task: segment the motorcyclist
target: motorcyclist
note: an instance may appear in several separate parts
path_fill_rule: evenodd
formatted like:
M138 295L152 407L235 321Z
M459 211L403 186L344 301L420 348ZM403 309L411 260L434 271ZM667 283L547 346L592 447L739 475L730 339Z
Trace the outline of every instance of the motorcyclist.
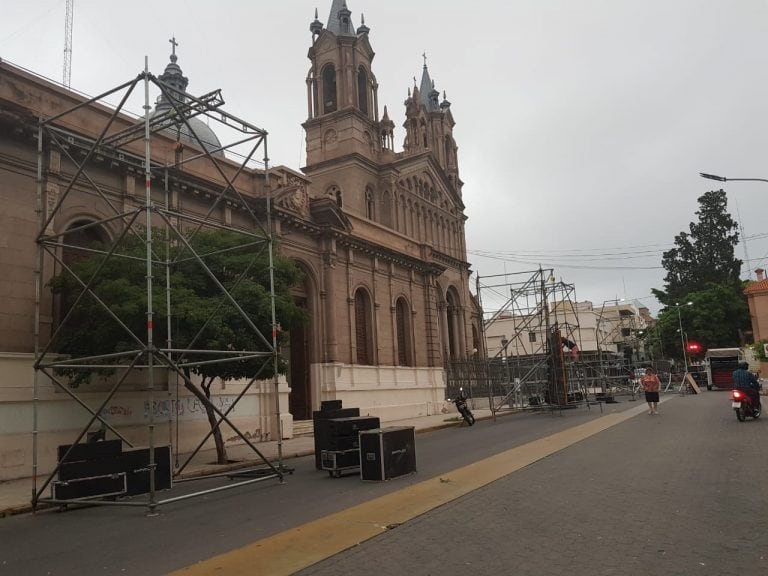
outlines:
M761 386L755 375L747 369L749 366L747 362L740 362L738 369L733 372L733 387L746 393L750 398L755 408L760 410L761 404L759 391Z

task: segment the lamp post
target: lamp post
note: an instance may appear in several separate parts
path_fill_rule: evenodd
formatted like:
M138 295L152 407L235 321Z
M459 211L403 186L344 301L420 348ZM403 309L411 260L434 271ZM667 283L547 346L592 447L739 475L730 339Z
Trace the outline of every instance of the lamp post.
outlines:
M768 182L768 179L758 178L727 178L722 176L704 173L700 173L700 177L707 179L721 182L736 181ZM747 274L749 279L751 279L750 261L747 249L747 242L743 228L740 222L740 231L742 239L744 243L745 260L747 267Z
M681 342L682 351L684 362L685 369L685 373L688 373L688 369L686 349L684 334L682 327L680 308L683 306L690 306L694 304L690 301L682 305L677 302L674 306L677 312Z
M703 173L699 173L702 178L723 182L732 181L753 181L768 182L768 179L756 178L728 178L721 176Z

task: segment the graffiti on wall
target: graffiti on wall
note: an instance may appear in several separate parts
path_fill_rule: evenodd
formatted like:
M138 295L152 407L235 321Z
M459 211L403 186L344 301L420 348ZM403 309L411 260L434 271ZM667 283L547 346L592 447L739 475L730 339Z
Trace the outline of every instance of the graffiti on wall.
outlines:
M206 417L205 407L200 400L194 397L188 397L177 399L155 400L153 403L153 416L156 418L166 418L175 413L178 419L202 417ZM224 414L231 407L234 401L234 397L230 396L215 396L211 398L211 403ZM145 420L149 418L150 403L147 399L143 403L143 412ZM235 407L231 413L237 412Z

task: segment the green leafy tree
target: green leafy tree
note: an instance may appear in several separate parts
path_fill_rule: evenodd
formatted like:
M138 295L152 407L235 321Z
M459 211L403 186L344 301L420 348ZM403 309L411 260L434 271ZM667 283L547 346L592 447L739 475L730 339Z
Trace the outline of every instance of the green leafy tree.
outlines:
M724 190L707 192L699 198L698 221L690 223L688 232L682 232L675 237L675 247L663 253L662 264L666 271L664 290L654 289L653 293L665 307L659 314L658 329L665 352L675 350L683 354L680 331L680 324L688 338L701 344L704 349L738 345L743 331L749 328L750 322L746 298L743 293L743 283L740 279L742 261L735 257L735 247L739 240L736 223L727 210L727 200ZM677 305L692 302L692 306L681 305L679 320Z
M676 307L665 308L660 312L657 323L657 329L662 339L664 351L679 351L682 356L682 341L686 340L698 342L702 346L701 357L708 348L733 347L741 342L741 331L750 325L749 313L740 287L737 291L726 285L709 283L702 290L691 292L685 296L685 302L692 302L691 306L684 305L680 307L680 320ZM682 340L679 331L681 324L684 332Z
M268 378L274 375L274 357L270 352L272 328L269 266L269 257L264 240L246 241L241 234L221 230L199 232L191 237L194 254L181 242L166 244L159 233L155 233L153 265L153 339L155 348L164 348L168 339L168 317L166 307L166 271L170 272L171 326L171 348L204 351L262 351L257 357L230 360L222 363L195 364L218 357L199 353L188 353L174 358L182 367L184 385L204 406L212 429L219 464L228 460L211 398L211 387L215 379ZM62 273L51 281L52 290L61 296L63 308L69 312L65 328L52 346L57 352L75 357L85 357L138 349L146 339L146 317L147 303L145 245L137 236L126 236L112 257L106 260L100 255L78 260L72 266L75 275L86 282L93 276L92 291L121 322L116 321L91 294L76 301L82 286L72 274ZM303 279L296 263L276 255L273 259L276 321L286 330L307 322L307 312L294 302L289 290ZM103 369L78 370L63 371L75 387ZM286 363L278 356L278 372L284 372ZM234 302L224 296L219 283L229 291ZM199 376L198 384L190 377L194 373ZM166 253L172 265L165 266Z
M653 289L654 293L660 302L666 305L671 305L684 300L689 293L700 290L708 283L724 285L737 289L741 287L740 274L742 262L735 257L735 248L739 240L737 225L727 210L727 200L724 190L707 192L698 199L699 208L696 212L699 221L690 223L688 232L682 232L675 237L675 247L663 253L662 264L666 271L664 290Z

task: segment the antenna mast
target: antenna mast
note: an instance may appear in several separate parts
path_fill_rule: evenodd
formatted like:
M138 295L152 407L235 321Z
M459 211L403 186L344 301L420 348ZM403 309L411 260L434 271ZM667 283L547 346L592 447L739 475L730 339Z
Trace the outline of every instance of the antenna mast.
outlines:
M73 4L74 0L66 0L65 28L64 49L63 83L65 87L70 88L71 80L71 68L72 46L73 11Z

